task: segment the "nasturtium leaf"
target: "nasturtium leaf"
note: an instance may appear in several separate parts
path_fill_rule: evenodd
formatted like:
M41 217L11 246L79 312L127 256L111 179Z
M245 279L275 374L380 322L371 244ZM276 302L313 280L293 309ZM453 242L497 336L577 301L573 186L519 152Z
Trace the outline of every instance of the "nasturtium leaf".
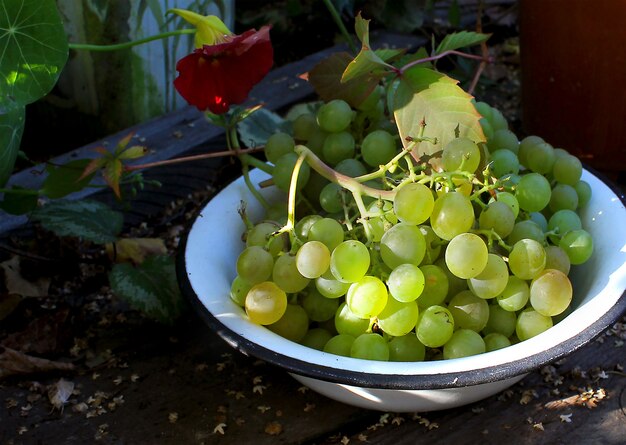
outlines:
M126 263L114 265L109 275L109 281L112 289L115 294L126 301L133 307L141 311L151 318L161 322L170 324L182 313L184 306L176 280L174 260L167 256L153 256L147 258L144 262L137 266Z
M452 33L445 36L436 49L436 54L440 54L446 51L454 50L475 45L485 41L492 35L467 31L459 31L461 32Z
M0 202L0 209L4 210L7 213L15 215L22 215L30 212L36 208L39 197L38 193L29 193L33 191L17 186L12 188L13 192L5 192L3 198ZM27 192L25 193L19 193L21 192Z
M309 73L309 81L314 88L317 94L323 101L327 102L334 99L342 99L349 103L352 107L357 108L369 95L379 83L379 78L375 76L365 76L361 78L342 82L341 78L349 63L353 60L350 54L346 52L340 52L333 54L317 64Z
M341 81L344 83L369 74L373 71L380 68L392 69L393 67L386 62L381 56L370 48L369 39L369 21L362 18L359 13L356 19L356 23L355 27L358 38L363 43L360 51L356 58L351 61L342 74Z
M50 202L43 206L36 209L31 215L34 220L39 221L44 228L53 232L59 236L68 236L81 238L99 244L115 241L123 226L123 214L112 209L103 203L91 200L68 200L58 199Z
M50 198L55 199L61 198L69 194L80 190L87 186L93 177L94 172L82 178L84 170L91 161L90 159L79 159L62 165L56 166L51 165L47 167L47 176L43 183L41 190L42 194Z
M25 116L25 107L9 98L0 96L0 187L4 186L10 177L13 171L18 153L21 139L24 128Z
M68 45L67 38L55 0L0 0L0 90L2 94L14 98L16 102L26 105L35 101L46 95L55 85L68 57Z
M406 147L409 143L406 137L417 137L420 133L420 125L423 120L426 125L423 136L430 138L436 138L437 143L425 142L418 143L411 153L415 159L419 159L423 154L432 155L441 150L450 141L455 138L458 130L459 136L468 138L476 142L481 142L485 140L479 120L481 116L477 112L472 102L472 96L463 90L457 85L457 81L439 72L427 68L415 67L406 71L398 83L393 99L393 109L396 122L402 142ZM439 165L438 158L433 158L430 162L436 169Z
M240 140L248 147L252 147L265 145L268 138L277 131L284 132L290 134L292 133L291 123L279 115L264 108L260 108L239 123L237 129L240 136Z

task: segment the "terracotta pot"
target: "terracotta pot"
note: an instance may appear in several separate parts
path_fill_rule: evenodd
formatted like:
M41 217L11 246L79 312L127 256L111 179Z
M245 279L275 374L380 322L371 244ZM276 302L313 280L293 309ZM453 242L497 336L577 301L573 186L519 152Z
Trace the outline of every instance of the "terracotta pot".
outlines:
M520 0L520 42L522 62L522 102L524 131L529 134L537 134L556 147L564 148L577 155L589 165L612 174L626 170L626 45L626 27L623 22L626 15L626 2L613 0Z

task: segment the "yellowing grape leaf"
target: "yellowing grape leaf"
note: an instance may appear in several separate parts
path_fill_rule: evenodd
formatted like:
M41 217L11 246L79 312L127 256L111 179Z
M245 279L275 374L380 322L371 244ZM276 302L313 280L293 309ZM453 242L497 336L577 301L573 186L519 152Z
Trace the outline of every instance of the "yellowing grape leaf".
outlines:
M426 68L416 67L405 72L398 84L392 101L395 119L403 143L405 147L409 144L407 138L420 136L421 123L425 122L426 126L423 136L430 138L436 138L436 143L426 142L418 143L412 153L413 157L417 160L423 155L432 155L441 150L446 144L457 136L466 137L476 142L486 141L479 121L480 117L471 101L472 97L457 85L457 81L439 72ZM438 158L431 158L430 162L433 167L438 168L439 164Z

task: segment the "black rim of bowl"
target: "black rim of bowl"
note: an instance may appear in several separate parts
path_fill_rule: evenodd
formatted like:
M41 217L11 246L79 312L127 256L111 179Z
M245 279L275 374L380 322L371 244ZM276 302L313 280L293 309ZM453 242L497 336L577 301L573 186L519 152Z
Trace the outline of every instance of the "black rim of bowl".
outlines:
M330 382L369 388L402 390L456 388L490 383L523 375L566 356L572 353L588 343L617 321L626 310L626 290L624 290L614 306L582 332L551 348L536 354L512 362L490 366L470 371L436 374L373 374L324 366L287 356L260 345L234 332L219 321L201 302L193 289L187 274L185 255L189 231L196 218L193 218L180 243L177 258L177 277L182 293L190 302L193 308L207 325L224 340L239 351L283 368L290 373ZM612 190L626 206L626 198L623 192L602 174L591 168L584 166L586 170L595 176Z

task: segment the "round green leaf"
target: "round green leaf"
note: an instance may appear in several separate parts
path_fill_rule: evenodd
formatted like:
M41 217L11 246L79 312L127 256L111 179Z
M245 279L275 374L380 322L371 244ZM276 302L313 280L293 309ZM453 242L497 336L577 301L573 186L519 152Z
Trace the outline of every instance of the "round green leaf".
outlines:
M68 55L67 37L54 0L0 0L0 90L3 96L11 97L20 104L25 105L33 102L46 95L54 86L66 62Z
M25 107L9 99L3 101L0 97L0 187L4 186L12 174L19 148L24 127L25 115Z

